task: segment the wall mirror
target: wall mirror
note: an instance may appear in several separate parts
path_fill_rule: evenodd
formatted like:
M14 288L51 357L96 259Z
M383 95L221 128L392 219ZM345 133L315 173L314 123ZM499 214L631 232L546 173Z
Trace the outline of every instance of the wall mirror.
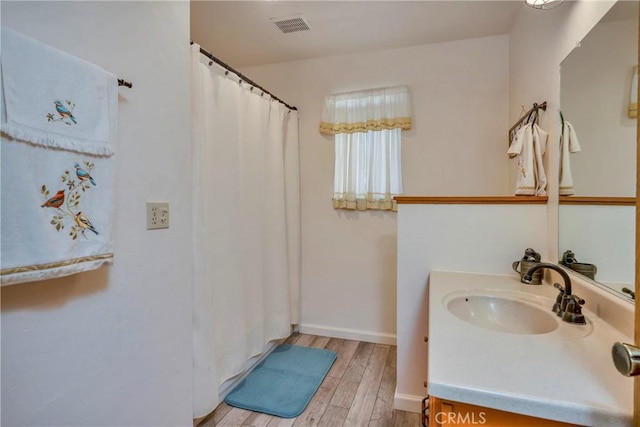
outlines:
M559 254L561 259L565 254L565 264L571 264L573 270L592 280L595 285L603 286L631 302L631 296L625 289L634 290L635 252L636 142L637 121L631 105L636 100L632 93L637 86L638 32L638 2L618 1L572 52L561 62L561 118L573 127L578 144L573 147L568 139L569 125L563 126L566 149L561 149L561 171L559 218ZM576 149L579 144L580 151L571 153L570 148Z

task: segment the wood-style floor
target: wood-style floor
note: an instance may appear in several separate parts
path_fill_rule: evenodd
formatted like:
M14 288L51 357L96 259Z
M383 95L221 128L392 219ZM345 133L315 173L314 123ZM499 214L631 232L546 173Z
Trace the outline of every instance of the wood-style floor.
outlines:
M287 427L292 426L317 427L416 427L420 426L420 414L393 410L393 399L396 383L396 347L392 346L303 334L295 333L285 342L296 345L331 349L339 355L318 390L303 413L296 418L286 419L232 407L223 402L208 416L199 423L198 427L228 426L233 427Z

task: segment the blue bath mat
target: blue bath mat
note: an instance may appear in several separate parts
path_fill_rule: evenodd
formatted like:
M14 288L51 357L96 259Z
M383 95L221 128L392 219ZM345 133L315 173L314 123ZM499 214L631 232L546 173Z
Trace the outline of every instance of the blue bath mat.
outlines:
M226 404L248 410L265 413L283 418L293 418L302 413L315 393L337 357L336 353L330 350L313 348L285 344L279 346L270 354L237 386L225 398Z

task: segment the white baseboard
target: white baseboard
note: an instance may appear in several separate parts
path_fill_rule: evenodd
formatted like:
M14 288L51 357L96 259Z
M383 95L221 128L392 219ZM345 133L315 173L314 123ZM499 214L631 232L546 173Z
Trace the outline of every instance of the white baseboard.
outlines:
M422 401L424 398L424 396L419 396L409 395L398 393L396 388L394 395L394 409L404 411L417 413L421 413L422 407Z
M396 334L391 334L371 331L343 328L339 328L327 326L308 324L302 323L299 327L299 331L300 333L338 338L345 339L368 342L379 344L393 345L397 345L397 338Z

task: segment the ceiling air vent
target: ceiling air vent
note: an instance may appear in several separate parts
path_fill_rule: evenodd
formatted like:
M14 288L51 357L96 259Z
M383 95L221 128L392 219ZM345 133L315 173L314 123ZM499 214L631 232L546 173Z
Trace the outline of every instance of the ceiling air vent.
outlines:
M271 18L269 19L284 33L289 33L308 30L311 28L308 19L302 14L298 14L296 15L287 16L283 17Z

